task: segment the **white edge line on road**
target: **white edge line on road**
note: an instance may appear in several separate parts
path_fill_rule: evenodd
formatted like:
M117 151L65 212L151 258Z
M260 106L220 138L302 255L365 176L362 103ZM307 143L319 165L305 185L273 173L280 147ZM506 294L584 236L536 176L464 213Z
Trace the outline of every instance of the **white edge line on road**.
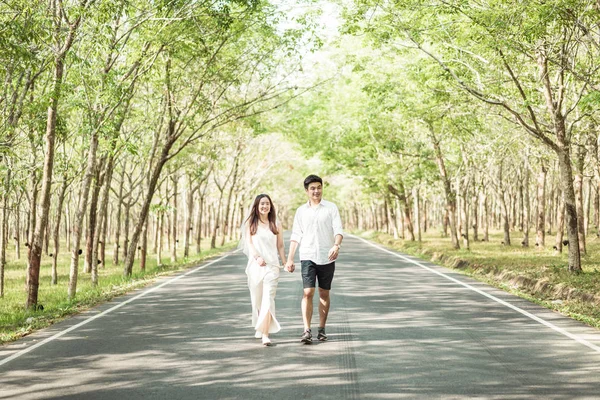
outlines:
M386 249L360 237L352 235L350 235L384 252L388 253L420 267L465 287L496 302L516 311L533 320L540 323L557 332L576 341L581 344L599 353L600 353L600 347L591 343L584 339L561 328L541 318L522 309L483 291L443 273L397 253Z
M224 259L237 251L233 251L217 259L166 281L159 285L151 288L100 313L92 316L79 323L68 328L27 348L17 352L10 356L0 361L0 366L5 364L58 338L89 323L126 305L159 289L184 277L207 267Z

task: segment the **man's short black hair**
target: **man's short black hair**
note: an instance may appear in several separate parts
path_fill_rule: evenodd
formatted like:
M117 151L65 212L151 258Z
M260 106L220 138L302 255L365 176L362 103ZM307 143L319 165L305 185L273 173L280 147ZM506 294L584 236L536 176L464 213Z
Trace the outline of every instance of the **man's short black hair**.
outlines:
M305 189L308 189L308 186L312 183L317 182L323 185L323 181L322 180L319 176L315 175L310 175L306 177L304 181L304 185Z

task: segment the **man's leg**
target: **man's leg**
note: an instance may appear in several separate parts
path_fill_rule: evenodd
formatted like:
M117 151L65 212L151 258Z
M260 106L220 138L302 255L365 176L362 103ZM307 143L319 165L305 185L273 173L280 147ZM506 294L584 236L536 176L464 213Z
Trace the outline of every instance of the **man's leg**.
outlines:
M320 299L319 306L319 319L320 321L319 328L325 328L330 307L330 290L327 290L319 288L319 295Z
M302 302L302 312L304 327L305 331L310 329L312 316L313 312L313 299L315 291L315 288L304 288Z
M325 331L328 315L330 308L330 292L335 270L335 262L325 265L319 267L317 275L319 284L319 321L320 321L317 338L320 341L325 341L328 339Z

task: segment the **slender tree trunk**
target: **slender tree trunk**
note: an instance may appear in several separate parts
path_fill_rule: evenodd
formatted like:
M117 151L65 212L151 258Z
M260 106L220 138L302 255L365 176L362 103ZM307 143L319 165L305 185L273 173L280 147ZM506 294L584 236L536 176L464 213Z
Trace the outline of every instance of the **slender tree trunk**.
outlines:
M540 172L538 176L537 185L537 213L536 236L536 246L539 246L540 249L545 246L545 212L546 204L545 200L546 196L546 187L547 167L542 163Z
M133 206L133 202L132 198L134 193L130 193L130 195L125 205L124 215L125 217L123 233L124 234L123 245L123 256L126 260L129 255L130 245L129 237L130 225L130 215L131 207ZM135 257L135 247L134 249L134 254L131 256L133 260Z
M98 242L100 246L99 253L100 267L105 268L105 253L106 247L107 227L110 220L108 213L108 206L110 195L110 189L111 187L115 164L114 148L113 148L107 165L105 178L100 209L101 221L103 221L99 226L99 233L100 233Z
M460 246L457 232L456 209L457 211L456 202L456 195L452 188L451 182L446 169L439 142L434 133L433 128L430 124L429 127L429 132L432 142L441 178L443 183L446 202L446 209L448 212L449 224L452 242L454 248L459 250Z
M173 198L172 221L172 236L171 259L172 264L177 262L177 248L178 242L177 238L178 216L178 205L177 201L178 197L178 181L179 179L177 175L172 176L173 188Z
M123 200L124 181L125 177L126 164L124 164L123 169L121 173L121 178L119 188L119 192L117 202L117 214L115 224L115 237L114 242L113 265L119 265L119 254L120 242L121 224L121 220Z
M198 219L197 223L196 242L196 254L200 254L201 252L201 244L203 228L203 221L204 201L204 197L202 194L199 199L200 200L199 205L197 217Z
M579 243L578 222L576 200L570 154L571 148L571 143L567 132L565 116L560 108L561 104L554 99L553 94L553 86L550 82L549 72L547 66L548 61L543 47L541 47L537 54L540 77L544 87L544 93L547 111L553 118L553 127L557 141L557 147L553 150L557 153L559 166L561 186L563 192L565 207L567 227L567 233L569 242L568 263L569 272L580 273L582 269ZM558 74L564 83L564 69Z
M427 205L428 202L425 198L423 201L423 232L426 233L428 228L428 203Z
M479 226L478 222L479 218L479 194L476 187L474 185L472 195L471 200L472 198L473 222L472 226L473 228L473 238L474 242L479 242L479 234L478 230Z
M68 292L69 298L73 299L76 294L78 274L79 258L81 251L80 247L81 241L83 221L87 206L88 198L92 179L93 179L96 162L96 154L98 146L98 139L97 132L95 131L91 135L88 157L88 162L80 193L79 204L79 208L77 214L75 223L73 227L73 236L70 271L70 278Z
M0 239L0 298L4 298L5 274L5 267L7 263L6 252L6 247L8 243L7 237L8 233L8 212L7 214L9 191L10 193L11 171L10 166L6 172L7 174L2 195L1 212Z
M587 186L588 190L585 192L586 194L584 206L584 237L588 237L590 219L590 215L593 189L592 188L592 180L590 179L591 180L587 180Z
M15 233L14 237L15 243L15 258L16 260L20 260L21 256L20 246L21 242L21 225L20 208L19 206L20 202L18 202L16 206L15 219Z
M594 187L594 220L596 235L597 238L600 237L600 191L597 185L595 186Z
M140 270L145 272L146 268L147 253L148 237L148 231L149 217L147 214L146 218L145 223L144 223L141 235L140 258Z
M87 227L86 240L85 262L84 264L86 273L92 273L93 265L95 263L97 267L97 259L93 259L94 238L96 235L96 226L98 218L98 204L100 192L102 184L101 179L101 171L105 160L100 159L97 166L95 168L95 172L92 187L92 195L89 208L88 223Z
M396 196L400 203L401 207L403 207L404 221L404 227L408 232L409 236L409 240L415 241L414 231L412 222L410 214L410 204L407 198L405 188L403 182L399 180L398 183L398 190L392 185L388 185L388 190Z
M562 253L563 245L564 230L565 214L565 208L564 195L559 196L559 202L557 218L557 229L555 241L555 249L557 253Z
M192 222L194 210L194 206L193 201L194 192L192 179L188 174L187 179L186 204L185 228L184 237L184 258L189 258L190 239L192 231Z
M523 202L523 213L524 211L523 220L523 239L522 244L525 248L529 246L530 220L531 216L530 215L531 212L530 207L530 196L529 192L530 180L530 172L529 163L526 159L524 167L524 182L523 186L524 190L523 193L524 197Z
M96 222L94 231L91 256L92 264L92 274L91 278L93 286L97 286L98 280L98 264L103 266L103 257L99 256L99 251L101 239L103 232L103 226L106 222L107 218L108 204L108 199L112 177L112 171L114 163L114 149L111 149L110 155L106 165L106 169L99 180L100 187L102 190L100 201L99 212Z
M575 163L576 171L574 179L574 186L576 202L577 222L578 229L579 247L581 254L586 254L585 225L584 217L583 192L584 171L585 153L585 146L577 146Z
M224 190L220 190L219 202L218 203L217 209L214 213L214 220L213 231L211 237L211 249L215 249L216 247L216 240L218 231L220 227L219 225L221 217L221 210Z
M170 150L174 143L170 140L167 140L163 147L161 155L154 169L153 169L151 177L148 183L148 188L143 202L138 221L134 229L125 264L124 275L131 276L133 268L135 253L143 227L148 215L153 196L157 186L160 175L164 166L168 160ZM174 128L174 125L171 121L169 129L171 133ZM173 137L170 133L167 137Z
M581 263L578 233L576 202L575 192L573 182L573 178L570 155L567 148L563 148L559 153L559 162L561 174L561 182L563 186L567 228L567 233L569 244L568 262L569 267L569 271L576 273L581 272Z
M395 204L394 205L393 201L388 194L386 197L387 200L386 200L389 205L388 208L390 214L390 218L392 222L393 226L393 231L394 239L399 239L399 230ZM356 211L356 207L355 205L355 209Z
M464 222L463 245L464 249L470 250L469 229L469 205L467 200L468 198L469 187L470 185L469 180L466 180L463 186L462 193L462 219Z
M421 229L421 225L420 220L421 222L420 202L419 189L416 187L413 188L414 206L414 215L416 227L417 235L417 239L420 243L422 240Z
M75 30L77 29L77 25L73 25L70 29L69 35L61 53L55 57L55 65L53 81L52 96L50 96L50 104L48 108L45 141L45 154L42 183L41 196L41 212L37 221L32 241L30 242L29 265L27 288L27 294L26 308L34 308L38 302L39 275L42 253L43 237L49 219L52 178L53 173L58 107L58 103L61 96L61 89L64 71L64 61L66 53L71 46Z
M52 263L51 284L55 286L58 282L57 260L60 248L60 226L61 214L68 185L67 177L63 175L63 180L59 195L57 207L57 211L56 222L53 235L54 249L52 255Z
M30 261L31 248L33 241L33 236L37 223L37 215L39 191L39 182L36 169L34 168L31 173L31 179L32 185L30 203L30 208L27 217L26 243L25 245L27 248L28 254L26 274L26 290L28 290L30 274Z
M162 247L163 241L164 217L164 213L163 211L159 211L157 215L158 235L157 247L156 256L157 265L162 265Z
M504 237L503 241L502 243L507 246L511 245L510 236L509 211L506 201L506 197L505 188L503 182L503 162L500 162L498 173L498 179L497 196L500 208Z
M483 240L486 242L489 242L489 222L490 218L489 213L489 206L488 197L487 193L484 193L483 197L483 201L484 219L483 217L484 225L484 236Z

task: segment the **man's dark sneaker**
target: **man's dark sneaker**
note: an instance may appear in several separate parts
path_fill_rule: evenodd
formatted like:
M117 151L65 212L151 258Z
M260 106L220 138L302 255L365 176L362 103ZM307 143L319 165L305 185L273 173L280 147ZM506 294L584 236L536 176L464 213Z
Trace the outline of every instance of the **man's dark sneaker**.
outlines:
M301 342L305 344L311 344L312 342L312 334L310 329L307 330L303 332L301 339Z
M318 334L317 339L320 341L327 341L328 339L327 334L326 336L325 329L323 328L319 328L318 330Z

